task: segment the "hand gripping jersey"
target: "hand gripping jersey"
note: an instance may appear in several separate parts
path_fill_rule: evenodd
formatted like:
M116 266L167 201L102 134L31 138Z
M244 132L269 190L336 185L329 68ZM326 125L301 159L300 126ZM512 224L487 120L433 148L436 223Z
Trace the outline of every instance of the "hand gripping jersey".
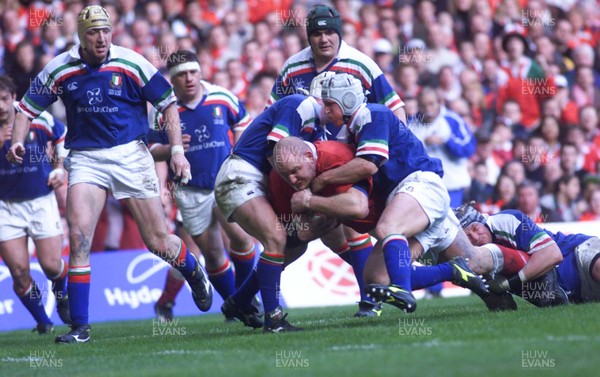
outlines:
M91 67L80 58L79 45L75 45L72 49L59 55L50 61L37 76L16 108L32 120L60 97L63 101L67 110L67 119L69 127L66 137L65 148L77 150L96 148L109 148L136 140L145 140L148 131L146 101L150 103L161 112L175 100L171 86L161 74L145 58L129 49L111 45L108 59L98 67Z
M314 98L301 95L292 95L278 101L255 118L242 135L234 147L232 153L248 162L267 175L271 168L267 158L271 156L273 145L284 137L291 136L299 137L307 141L316 141L324 138L324 130L319 124L319 106Z
M44 196L51 192L52 188L47 185L48 176L52 169L51 158L48 154L48 141L55 146L64 142L65 136L67 131L64 124L54 118L47 112L43 112L32 121L29 132L24 143L26 152L21 165L9 163L5 157L10 147L10 141L5 142L0 151L0 200L6 201L23 200L29 200Z
M219 86L213 85L205 81L200 81L204 88L204 95L200 102L192 109L179 101L177 103L182 130L182 134L191 135L190 148L184 153L191 166L192 179L187 186L208 190L213 190L216 176L224 160L229 156L232 147L229 135L229 131L239 132L244 131L249 124L251 119L243 105L239 101L231 92ZM162 114L155 110L151 112L152 129L149 136L150 143L169 144L167 133L163 128ZM173 179L173 172L169 169L170 178Z

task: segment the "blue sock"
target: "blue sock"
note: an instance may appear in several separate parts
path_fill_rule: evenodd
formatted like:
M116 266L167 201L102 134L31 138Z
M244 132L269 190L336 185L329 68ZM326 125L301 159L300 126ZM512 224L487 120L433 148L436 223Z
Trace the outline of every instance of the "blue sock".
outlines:
M451 281L453 278L453 274L452 267L447 263L443 263L435 266L413 266L412 268L411 279L412 289L415 290L421 289L433 286L444 281Z
M406 238L401 235L393 234L385 238L382 243L383 247L383 251L386 268L392 284L399 286L405 290L411 292L411 255Z
M21 295L17 292L16 293L20 300L33 317L38 324L52 324L51 320L50 320L45 311L42 299L42 294L36 285L34 281L31 281L28 289Z
M229 261L230 260L226 260L225 264L215 271L207 271L209 280L220 295L225 300L235 292L235 280L233 270Z
M279 305L279 295L281 274L283 269L284 257L283 255L270 254L266 252L263 252L260 257L257 267L257 274L259 286L263 302L265 314L274 311ZM264 318L268 319L267 314Z
M164 259L169 263L176 269L181 272L184 277L189 281L193 276L198 264L196 257L186 248L185 244L182 239L179 254L174 260L170 260Z
M253 268L250 274L244 282L232 296L235 303L238 307L244 310L248 310L251 306L251 302L253 298L259 291L259 286L257 274L257 269Z
M87 325L89 322L89 298L90 284L91 270L89 265L83 266L76 266L70 265L68 275L69 282L67 287L69 299L70 314L73 325Z
M367 297L365 290L364 273L364 268L366 261L370 254L373 248L369 234L365 234L347 241L350 248L349 255L350 253L350 263L352 267L359 286L361 301L365 301L374 302L371 298Z
M244 251L239 251L231 250L229 254L235 268L235 285L238 289L244 282L250 274L251 274L255 264L255 254L256 246L253 242L251 249Z

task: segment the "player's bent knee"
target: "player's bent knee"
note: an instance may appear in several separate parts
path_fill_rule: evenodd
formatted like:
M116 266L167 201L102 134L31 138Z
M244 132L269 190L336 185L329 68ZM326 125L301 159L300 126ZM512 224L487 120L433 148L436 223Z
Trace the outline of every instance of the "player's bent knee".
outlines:
M60 256L56 258L46 259L41 259L39 260L40 264L41 267L46 276L55 276L59 274L60 274L62 265Z
M374 235L379 241L383 241L388 235L395 234L404 235L405 231L404 227L393 224L386 222L381 222L383 223L378 223L374 231Z
M142 238L148 249L152 251L153 253L173 249L171 240L170 239L169 234L165 232L160 231L158 232L154 232L150 235L146 235L142 234ZM178 244L180 243L176 242Z
M283 229L279 230L276 229L264 235L264 242L261 242L266 250L270 252L275 253L279 251L283 253L286 245L287 235Z
M20 269L22 270L15 271L10 274L13 279L13 289L17 294L21 293L28 288L29 284L32 280L32 279L29 273L26 269Z

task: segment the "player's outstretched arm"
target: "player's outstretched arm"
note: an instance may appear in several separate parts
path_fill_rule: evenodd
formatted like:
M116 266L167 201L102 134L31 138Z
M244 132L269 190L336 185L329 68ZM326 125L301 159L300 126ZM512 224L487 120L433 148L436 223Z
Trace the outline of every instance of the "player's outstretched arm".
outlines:
M22 163L25 152L24 142L27 134L28 134L31 122L28 117L21 113L17 111L15 118L14 124L11 137L12 143L6 156L8 161L18 163Z

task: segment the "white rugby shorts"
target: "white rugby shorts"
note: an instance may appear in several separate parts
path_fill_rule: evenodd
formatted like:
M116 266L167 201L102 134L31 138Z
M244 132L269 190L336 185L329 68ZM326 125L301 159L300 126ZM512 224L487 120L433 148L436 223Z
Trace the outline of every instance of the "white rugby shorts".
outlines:
M28 236L35 240L63 235L63 228L54 191L46 195L32 200L16 201L4 201L0 200L0 242L6 241L23 237Z
M197 236L205 232L215 218L213 211L216 204L213 190L203 190L192 187L178 185L175 190L175 201L181 214L183 226L190 235Z
M386 201L386 206L398 193L405 193L417 200L427 216L430 224L428 228L415 236L426 252L430 249L434 248L437 252L444 250L450 246L458 232L458 227L459 223L455 216L451 215L449 194L442 180L437 174L430 172L417 171L411 174L399 183L395 189L391 192Z
M109 148L85 150L72 150L66 159L64 165L69 174L69 187L81 183L92 184L111 191L115 199L135 198L140 199L159 197L159 185L153 159L148 149L143 141L133 141L125 144Z
M581 299L586 302L591 301L600 301L600 284L592 279L590 272L590 267L593 260L600 252L600 239L596 237L592 237L576 247L575 253L577 268L581 283Z
M225 160L220 169L216 178L215 185L215 198L218 205L223 214L228 221L232 221L231 216L241 205L256 197L266 197L268 190L268 178L258 169L238 156L232 155Z

